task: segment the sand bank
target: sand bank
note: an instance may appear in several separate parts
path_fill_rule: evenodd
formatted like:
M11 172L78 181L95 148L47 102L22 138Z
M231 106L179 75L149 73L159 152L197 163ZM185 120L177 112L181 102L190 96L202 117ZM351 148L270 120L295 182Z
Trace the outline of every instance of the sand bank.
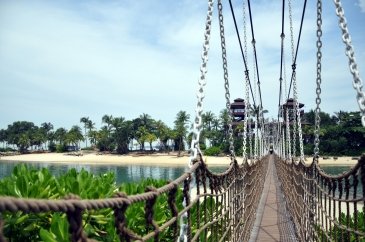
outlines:
M84 164L107 165L121 165L128 164L145 165L168 166L187 166L189 159L190 158L186 155L178 157L176 154L167 154L157 153L153 154L141 155L132 154L128 155L106 154L90 153L83 154L82 156L70 155L66 153L45 153L41 154L29 154L1 157L0 161L10 161L31 162L64 163L80 163ZM206 157L207 165L228 165L230 161L229 157Z
M53 153L29 154L10 156L6 156L0 157L1 161L37 162L58 163L77 163L101 165L108 164L121 165L125 164L148 165L178 166L186 166L189 159L188 155L178 157L175 153L166 154L162 153L158 153L142 155L132 153L127 155L105 154L99 154L95 152L90 153L84 153L80 156L72 155L65 153ZM352 166L356 164L358 160L352 157L339 157L337 158L332 157L320 158L319 165L347 165ZM208 156L204 158L208 165L228 165L230 161L229 157L212 157ZM306 158L306 163L311 163L312 159L311 157ZM242 162L242 158L238 157L237 159L240 164Z

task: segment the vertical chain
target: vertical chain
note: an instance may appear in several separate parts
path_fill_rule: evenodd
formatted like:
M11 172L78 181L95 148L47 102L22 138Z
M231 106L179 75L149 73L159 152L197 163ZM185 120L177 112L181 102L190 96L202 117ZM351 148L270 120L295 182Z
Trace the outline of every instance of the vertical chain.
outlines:
M249 121L248 119L248 123L249 137L250 153L250 158L252 162L253 156L253 133L251 125L252 125L252 124L251 120L252 122L251 118Z
M292 155L294 160L296 157L296 143L297 127L296 123L297 115L296 105L297 101L294 96L294 99L293 97L294 105L291 110L290 108L290 113L292 113L288 115L292 115L293 120L292 123L293 128L292 129L292 148L293 150Z
M287 147L286 146L287 150L287 158L290 162L292 160L291 149L291 141L290 132L289 115L289 111L287 106L286 108L285 118L286 122L286 137L287 145L286 143Z
M303 139L301 121L301 116L299 106L299 102L296 101L296 112L298 128L299 141L300 149L300 161L304 162L304 156ZM294 71L293 74L293 91L294 99L297 100L298 100L298 96L296 78L296 71Z
M202 124L203 103L204 95L204 87L206 84L206 76L207 70L208 54L210 42L211 28L214 0L208 0L208 7L206 20L205 27L203 48L202 55L201 54L202 62L200 68L200 76L198 81L197 104L195 112L196 114L193 127L193 135L191 145L191 154L188 165L190 168L192 165L194 160L196 160L199 149L199 141L201 132ZM187 211L181 216L180 223L180 233L178 241L183 242L187 241L188 237L186 233L187 223L186 225ZM183 205L185 209L185 207L187 202L184 197ZM191 190L189 188L189 193Z
M247 32L246 11L246 5L244 0L243 3L243 22L244 38L244 51L245 55L244 57L246 60L247 63L248 54L247 47Z
M294 63L295 59L294 42L293 26L292 9L291 0L288 0L289 17L290 30L291 46L292 59L292 63Z
M259 106L256 107L254 107L254 113L255 117L254 126L255 131L254 148L254 158L256 162L258 158L258 130ZM256 66L255 57L253 53L253 73L254 97L257 101L257 91L256 74ZM253 50L254 52L255 45L255 41L253 40L252 39Z
M246 150L247 144L247 133L248 135L247 128L247 122L250 104L249 97L249 84L248 75L249 74L245 75L245 108L244 113L245 111L244 122L243 141L242 149L243 149L242 155L243 157L243 163L247 163L247 148ZM246 8L245 1L243 1L243 20L244 38L244 42L245 58L247 58L247 34L246 15Z
M282 148L283 156L282 156L285 161L287 159L286 150L285 133L283 129L282 136Z
M362 124L365 128L365 96L364 91L362 91L363 84L360 75L355 57L354 49L351 41L351 37L348 30L347 25L347 21L340 0L334 0L336 8L336 13L339 18L339 25L342 32L342 39L345 44L346 48L346 54L349 60L349 68L351 73L353 77L353 87L357 93L357 100L360 110L362 114Z
M291 48L291 52L293 67L292 65L293 71L294 73L295 71L295 65L294 61L295 61L294 42L293 26L292 7L291 0L288 0L289 18L290 30ZM293 157L295 160L296 156L296 141L297 129L296 120L297 118L296 105L298 101L295 97L295 94L294 97L294 103L295 107L293 107L293 119L294 117L293 124L293 140L292 144L293 152Z
M207 68L209 45L210 45L211 25L213 12L213 8L214 0L208 0L208 8L205 27L204 39L202 55L202 61L200 69L200 77L198 81L197 104L195 111L196 115L193 126L193 135L191 145L191 155L189 163L189 167L191 167L193 160L197 159L197 155L199 148L199 142L202 126L203 101L204 97L205 97L204 92L204 88L206 84L206 78Z
M249 97L249 83L247 78L245 78L245 98L246 102L245 104L245 108L244 113L245 111L244 121L244 125L243 142L243 162L246 163L247 161L247 151L246 147L247 143L247 139L248 131L247 133L248 117L250 116L248 116L250 104Z
M321 67L322 53L321 51L322 43L321 39L322 35L322 2L321 0L317 0L317 40L316 44L317 48L317 55L316 53L317 59L317 73L316 82L317 86L316 89L316 99L315 120L315 127L314 156L317 157L319 156L319 145L320 139L319 141L320 123L320 113L321 111L320 106L321 100L320 96L321 92L321 84L322 80L321 77L321 73L322 65Z
M229 88L228 71L227 64L226 51L225 36L224 29L224 25L221 0L218 0L219 23L220 31L221 44L223 65L224 77L225 85L224 83L225 91L226 107L228 114L229 112L228 129L228 133L229 145L230 155L235 158L234 145L233 135L232 120L233 120L232 115L233 117L232 111L230 107L230 93Z
M258 157L258 122L257 117L256 115L254 122L255 137L254 142L254 160L257 161Z
M286 130L285 143L285 155L286 159L291 160L291 142L290 131L289 114L289 110L287 105L284 111L284 107L283 109L283 116L285 123ZM284 87L285 93L284 97L287 97L287 83L286 66L286 62L284 57L283 59L284 78ZM285 54L283 49L283 55L285 58ZM287 102L289 100L286 100L286 104ZM285 114L284 112L285 110Z

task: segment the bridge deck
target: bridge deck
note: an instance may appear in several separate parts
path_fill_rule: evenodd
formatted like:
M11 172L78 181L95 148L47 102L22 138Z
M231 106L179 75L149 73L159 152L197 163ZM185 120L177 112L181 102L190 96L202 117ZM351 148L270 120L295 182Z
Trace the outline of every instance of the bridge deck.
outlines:
M258 241L262 242L269 241L297 241L294 230L293 224L289 217L286 209L285 202L279 183L273 159L271 156L268 167L268 171L265 179L265 183L263 192L257 212L255 224L251 235L250 242Z

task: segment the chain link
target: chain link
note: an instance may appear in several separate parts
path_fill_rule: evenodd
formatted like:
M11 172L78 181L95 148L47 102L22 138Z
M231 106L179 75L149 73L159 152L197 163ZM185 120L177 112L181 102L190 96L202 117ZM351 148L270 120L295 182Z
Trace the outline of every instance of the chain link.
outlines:
M291 147L291 141L290 132L289 115L289 111L287 106L286 111L286 115L285 113L286 117L285 116L286 124L286 133L287 149L287 158L290 162L292 160Z
M224 83L225 90L226 108L229 114L228 127L228 133L229 147L230 153L232 157L235 157L234 146L233 131L232 124L233 116L232 111L230 107L230 93L229 89L228 70L227 66L226 49L225 38L224 29L224 25L221 0L218 0L219 23L220 31L221 44L222 54L223 65L224 77L225 85Z
M320 96L321 92L321 81L322 83L321 74L322 65L321 67L322 53L321 51L322 43L321 39L322 35L322 2L321 0L317 0L317 40L316 44L317 48L317 70L316 85L317 83L316 92L316 96L317 94L316 100L315 121L315 127L314 156L317 157L319 156L319 145L320 139L319 141L320 125L320 113L321 111L320 106L321 100Z
M199 142L202 126L203 100L205 96L204 93L204 87L206 84L206 76L207 70L208 54L210 42L211 28L214 0L208 0L208 7L206 20L205 27L203 48L202 55L201 54L202 61L200 69L200 77L198 81L197 104L195 111L196 115L193 126L193 133L191 145L191 154L188 165L190 168L193 164L193 161L197 159L197 155L199 151ZM180 233L178 241L183 242L188 240L186 232L187 232L187 226L186 222L187 214L186 212L180 217ZM187 203L184 198L183 205L185 209ZM191 189L189 189L190 194Z
M293 24L292 13L292 7L291 0L288 0L289 17L290 31L291 45L292 59L292 63L294 63L295 59L294 42Z
M304 154L302 129L301 120L301 115L299 107L298 97L297 86L296 76L296 72L294 69L293 74L293 93L296 106L295 108L296 110L297 121L298 129L299 140L300 152L300 160L304 162Z
M251 125L252 125L252 124L251 120L252 122L251 118L249 121L248 119L248 123L249 137L250 153L250 158L252 162L253 156L253 133Z
M248 115L250 106L249 95L249 81L247 77L245 79L245 98L246 102L245 104L245 108L244 112L245 112L244 120L244 124L243 143L243 148L242 146L243 152L243 162L246 163L247 161L247 152L246 148L247 142L247 137L248 133L247 131Z
M244 0L243 2L243 22L244 38L244 51L245 55L244 57L247 62L248 55L247 46L247 32L246 15L246 5Z
M198 81L197 104L195 111L196 115L193 126L193 135L191 145L191 155L189 163L189 167L191 167L193 162L197 157L197 155L199 148L199 142L202 126L203 101L204 97L205 97L204 92L204 88L206 84L206 76L207 70L208 54L210 42L211 28L213 9L214 0L208 0L208 8L205 27L205 31L204 35L205 39L203 45L203 49L201 59L202 57L202 61L200 69L200 77Z
M292 9L291 0L288 1L289 16L290 32L291 48L292 64L293 62L292 69L293 67L293 72L295 72L295 65L294 61L295 61L294 42L293 26L292 13ZM297 119L296 113L297 115L296 105L298 101L295 97L295 94L294 97L294 105L295 105L291 111L292 111L292 115L294 119L293 122L293 135L292 133L293 140L292 144L293 152L292 154L294 161L296 157L296 138L297 132L296 117Z
M297 99L296 101L294 96L294 105L293 109L290 110L293 120L292 121L292 139L292 151L293 149L292 155L294 161L296 157L296 137L297 133L296 114L297 114L296 109L296 105Z
M245 111L244 121L243 140L242 148L243 152L242 153L243 163L246 163L248 159L247 154L247 133L248 135L247 128L248 114L250 105L249 98L249 84L248 75L249 74L245 75L245 108L244 113ZM245 57L243 58L247 58L247 33L246 14L246 5L244 1L243 4L243 20L244 40L244 45Z
M357 100L360 110L362 114L362 124L365 128L365 96L364 91L362 91L363 84L360 75L355 57L354 49L351 41L351 37L348 30L347 25L347 21L340 0L334 0L336 8L336 13L339 18L339 25L342 32L342 38L344 43L346 47L345 52L349 60L349 65L350 71L353 77L353 87L357 93Z

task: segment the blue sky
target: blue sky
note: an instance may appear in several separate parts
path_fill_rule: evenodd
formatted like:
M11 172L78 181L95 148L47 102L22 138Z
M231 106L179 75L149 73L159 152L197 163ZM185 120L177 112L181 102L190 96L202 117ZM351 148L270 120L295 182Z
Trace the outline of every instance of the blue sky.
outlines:
M163 0L79 1L10 1L0 0L0 128L4 128L13 121L24 120L31 121L38 125L44 122L51 122L56 127L70 128L73 124L78 124L81 117L88 116L100 127L103 114L134 119L144 112L172 126L176 113L183 109L193 116L196 103L195 96L199 74L200 58L207 7L207 1L186 0L172 1ZM251 1L264 109L269 110L268 117L276 117L278 104L281 18L281 1L261 0ZM341 110L357 111L358 109L341 37L332 1L324 1L324 13L322 110L331 113ZM306 15L297 63L299 98L305 105L305 111L315 108L315 45L316 17L315 2L309 0ZM204 108L217 113L225 106L217 14L215 5ZM224 4L226 38L231 98L244 97L243 65L227 0ZM343 3L361 75L365 72L365 0L342 1ZM294 36L296 43L303 1L293 1ZM290 32L287 24L285 46L287 67L290 67ZM242 2L233 0L237 17L242 35ZM252 74L252 51L249 45L249 68ZM287 77L291 76L288 68Z

